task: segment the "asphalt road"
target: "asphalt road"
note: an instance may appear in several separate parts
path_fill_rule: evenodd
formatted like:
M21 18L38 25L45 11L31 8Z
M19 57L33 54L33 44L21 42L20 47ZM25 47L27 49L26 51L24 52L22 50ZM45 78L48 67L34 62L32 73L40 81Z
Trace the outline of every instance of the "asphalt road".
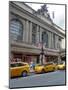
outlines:
M10 88L23 87L37 86L49 86L53 85L51 86L56 85L65 85L65 71L64 70L62 71L58 71L41 74L39 74L31 75L26 77L22 77L11 79L10 80Z

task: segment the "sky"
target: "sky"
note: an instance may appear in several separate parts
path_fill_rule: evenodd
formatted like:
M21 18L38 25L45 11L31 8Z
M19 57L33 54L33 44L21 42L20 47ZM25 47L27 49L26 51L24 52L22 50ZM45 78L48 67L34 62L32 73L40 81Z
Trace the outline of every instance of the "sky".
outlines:
M65 30L65 5L57 5L47 4L48 10L49 13L54 23L56 24ZM36 4L32 3L34 4L31 3L27 4L35 10L40 9L43 4ZM53 16L53 11L54 13L54 19Z
M49 12L51 17L53 20L53 22L65 30L65 6L63 5L48 5L49 8L48 9ZM52 14L54 11L54 17L53 19Z

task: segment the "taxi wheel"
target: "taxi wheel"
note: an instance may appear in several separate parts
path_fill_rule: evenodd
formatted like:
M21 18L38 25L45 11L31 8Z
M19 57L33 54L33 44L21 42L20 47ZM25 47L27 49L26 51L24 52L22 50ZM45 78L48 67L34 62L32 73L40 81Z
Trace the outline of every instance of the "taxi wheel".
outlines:
M53 68L53 71L55 71L55 68Z
M22 77L26 77L27 76L27 72L25 71L23 71L21 75Z
M46 70L42 69L42 73L45 73L45 71Z

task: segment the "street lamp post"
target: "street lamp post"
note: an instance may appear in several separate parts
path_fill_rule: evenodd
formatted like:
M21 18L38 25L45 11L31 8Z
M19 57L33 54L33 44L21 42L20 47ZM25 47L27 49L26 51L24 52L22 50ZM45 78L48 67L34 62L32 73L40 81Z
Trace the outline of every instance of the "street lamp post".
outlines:
M61 55L60 54L61 50L60 43L59 44L59 53L58 60L58 64L61 63Z
M43 64L43 57L44 53L43 44L43 33L42 36L42 42L41 53L41 64Z

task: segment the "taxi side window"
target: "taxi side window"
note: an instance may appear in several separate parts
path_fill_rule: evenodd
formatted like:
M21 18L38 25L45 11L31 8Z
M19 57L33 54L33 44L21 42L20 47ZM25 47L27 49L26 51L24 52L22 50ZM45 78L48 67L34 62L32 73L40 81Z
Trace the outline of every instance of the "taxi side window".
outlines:
M17 63L16 66L17 67L24 66L26 64L21 63Z
M13 67L17 66L14 64L9 65L12 67Z
M23 66L23 64L21 63L17 63L18 68L19 66Z
M45 64L44 66L53 65L52 63L47 63L49 64Z
M21 63L17 63L15 64L11 64L11 67L17 67L24 66L26 65Z

